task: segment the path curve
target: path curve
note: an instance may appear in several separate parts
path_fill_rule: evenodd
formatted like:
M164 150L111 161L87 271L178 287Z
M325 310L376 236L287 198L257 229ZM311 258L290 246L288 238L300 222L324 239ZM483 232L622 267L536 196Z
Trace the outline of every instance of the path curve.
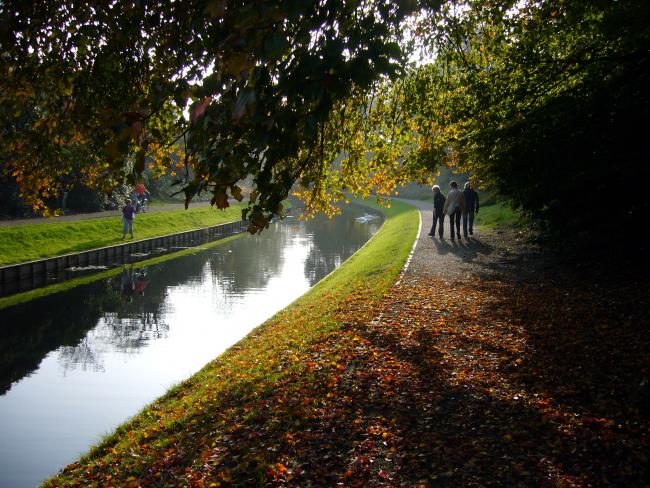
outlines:
M485 272L493 271L498 268L502 271L517 265L516 261L522 254L522 248L525 244L515 232L500 230L485 230L478 226L474 229L474 235L467 239L450 240L449 223L445 218L445 238L432 237L428 235L432 222L432 203L424 201L399 199L420 209L421 219L420 236L408 268L404 271L406 276L438 276L448 278L467 278L478 271ZM509 262L511 258L515 258L515 262Z

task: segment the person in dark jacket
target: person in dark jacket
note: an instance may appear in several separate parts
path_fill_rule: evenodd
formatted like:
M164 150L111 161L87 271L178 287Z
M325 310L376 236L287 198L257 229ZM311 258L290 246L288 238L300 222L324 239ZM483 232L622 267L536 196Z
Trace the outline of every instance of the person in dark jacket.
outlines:
M442 193L438 185L434 185L432 189L434 197L433 201L434 205L433 214L433 223L430 231L428 235L433 237L435 234L436 228L438 225L438 234L440 239L442 239L444 234L444 208L446 197Z
M478 194L475 190L471 188L471 184L468 180L464 186L463 194L465 199L465 210L462 217L463 223L463 232L466 239L468 235L473 235L473 228L475 213L478 214L479 210L479 199Z
M134 236L133 231L133 222L135 218L135 210L130 199L126 199L126 205L122 209L123 235L124 240L128 231L133 239Z

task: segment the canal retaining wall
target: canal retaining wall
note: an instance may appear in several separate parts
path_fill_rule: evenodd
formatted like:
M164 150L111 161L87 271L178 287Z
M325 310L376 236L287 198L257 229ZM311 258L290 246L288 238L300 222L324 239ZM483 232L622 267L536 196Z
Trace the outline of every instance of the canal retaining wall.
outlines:
M83 274L139 261L158 255L174 252L181 248L196 246L202 243L227 237L245 231L249 223L242 220L179 233L123 243L76 253L0 267L0 297L29 290L80 276Z

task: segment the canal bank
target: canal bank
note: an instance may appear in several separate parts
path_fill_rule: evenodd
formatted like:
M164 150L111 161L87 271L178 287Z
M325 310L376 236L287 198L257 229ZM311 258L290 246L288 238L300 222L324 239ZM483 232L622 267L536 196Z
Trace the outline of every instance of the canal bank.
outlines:
M175 223L168 229L183 231L161 235L157 232L170 222L164 215L154 216L155 221L141 232L145 237L137 240L118 241L113 245L93 248L90 243L113 242L104 236L107 223L118 220L104 217L98 218L92 216L76 215L77 222L62 225L73 229L64 230L43 219L24 234L25 228L0 229L0 262L13 264L0 266L0 310L4 308L115 275L119 267L126 265L140 267L161 262L191 253L216 240L230 239L247 230L247 222L242 220L227 220L240 214L242 204L236 204L219 213L215 223L205 226L199 225L214 221L214 208L202 208L185 211L176 210L172 219ZM66 234L71 230L76 234L85 233L84 241L72 242L73 247L82 247L83 251L62 255L45 252L43 259L13 263L20 254L8 252L8 246L20 247L21 241L14 240L18 235L23 241L34 237L38 240L49 239L56 241L66 241ZM291 204L285 201L286 215L291 216ZM41 234L32 233L37 228L48 229ZM67 249L57 243L53 249ZM36 252L28 250L25 255L34 256ZM145 215L144 219L151 219L150 215ZM88 223L93 227L82 227ZM103 222L97 227L98 221Z
M39 219L40 223L17 226L0 226L0 265L4 266L69 254L122 243L122 222L118 216L95 218L92 215L75 215L76 221L60 221L55 218ZM145 239L207 227L241 219L241 212L246 204L236 203L225 209L221 210L210 207L191 207L186 210L172 210L138 214L134 226L135 240Z
M70 483L100 486L106 483L124 486L158 482L164 476L170 486L189 484L194 466L204 465L206 455L212 459L211 464L218 468L221 461L218 451L229 449L236 431L265 418L265 398L293 383L292 379L297 377L318 382L316 388L325 387L319 372L311 367L318 361L318 343L328 337L348 329L350 317L338 317L338 311L361 300L366 304L376 302L397 278L411 249L418 227L417 210L400 203L394 203L392 208L385 209L386 221L374 238L329 276L189 379L170 391L120 428L79 462L70 466L58 477L48 482L45 486L64 486ZM273 453L261 447L258 453L248 453L246 462L233 465L234 459L223 460L222 481L234 474L234 470L241 468L257 479L264 478L269 465L278 462ZM286 425L278 425L275 434L283 435L287 442L291 442L291 432L297 430L306 419L289 415ZM359 320L373 312L364 306L357 311Z
M0 314L3 309L32 301L36 299L51 295L118 275L122 272L124 265L101 271L87 274L59 283L3 297L0 297ZM137 261L129 264L128 267L135 270L169 261L174 259L206 250L226 243L230 241L248 235L245 233L239 233L231 236L197 245L188 247L184 249L169 253L147 258L141 261Z
M273 314L301 295L359 248L379 227L383 219L368 217L370 210L357 207L334 219L320 218L305 223L292 217L272 226L260 235L239 234L230 242L219 241L179 252L183 257L160 256L151 261L109 270L113 275L81 285L0 310L3 334L0 370L5 393L0 392L0 430L5 441L0 451L0 486L34 486L36 482L16 484L9 477L14 471L35 472L43 459L50 467L46 474L50 476L119 424L178 382L188 377Z
M194 247L201 244L235 235L246 230L248 222L239 220L182 232L121 243L80 252L0 267L0 298L6 296L73 279L84 274L135 263L156 255L170 253L188 247Z

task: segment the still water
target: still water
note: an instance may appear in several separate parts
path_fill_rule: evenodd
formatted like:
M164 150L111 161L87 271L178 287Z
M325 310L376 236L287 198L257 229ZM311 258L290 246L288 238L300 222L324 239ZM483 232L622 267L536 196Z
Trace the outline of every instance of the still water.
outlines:
M340 264L366 242L381 226L379 218L363 218L364 211L357 207L349 207L336 219L318 219L304 223L291 218L274 225L258 236L247 236L145 269L124 269L121 275L0 311L0 487L22 488L35 486L84 453L88 448L170 387L191 375L258 325L301 295Z

